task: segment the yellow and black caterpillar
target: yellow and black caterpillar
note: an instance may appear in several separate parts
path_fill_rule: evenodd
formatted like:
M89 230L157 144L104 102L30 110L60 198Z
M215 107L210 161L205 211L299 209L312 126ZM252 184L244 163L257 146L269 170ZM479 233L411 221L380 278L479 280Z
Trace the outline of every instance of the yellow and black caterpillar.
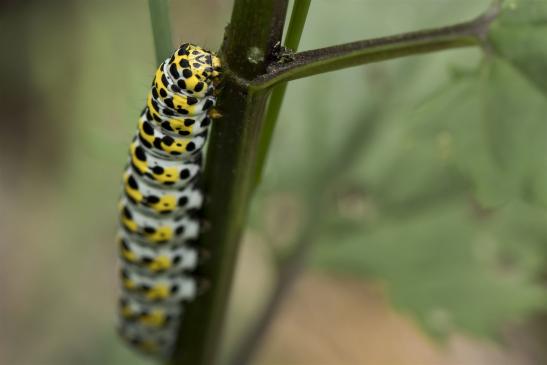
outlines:
M195 213L203 204L203 195L196 183L201 170L202 154L211 120L215 115L216 90L219 82L221 69L220 60L216 55L196 45L183 44L174 54L160 65L155 74L145 107L139 119L137 133L131 142L129 162L123 177L123 193L119 204L120 218L120 228L118 236L122 293L119 300L119 322L118 331L123 339L138 350L164 358L171 352L182 313L181 302L194 299L199 290L199 282L192 272L199 263L199 253L194 244L200 233L200 223Z

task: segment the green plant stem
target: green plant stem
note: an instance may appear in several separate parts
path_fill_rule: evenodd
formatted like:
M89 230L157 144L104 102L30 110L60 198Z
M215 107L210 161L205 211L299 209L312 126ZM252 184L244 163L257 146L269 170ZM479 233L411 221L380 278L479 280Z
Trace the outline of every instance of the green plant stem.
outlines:
M222 51L223 66L226 70L223 82L223 89L218 101L218 108L224 117L215 122L212 132L207 157L204 180L204 189L208 199L204 208L204 218L212 228L201 236L200 246L211 253L211 258L198 268L196 275L207 279L211 286L207 291L193 301L184 305L184 321L179 330L175 352L170 363L174 365L210 365L218 362L219 348L238 251L241 233L245 223L253 186L256 156L264 112L269 92L265 90L255 92L248 90L248 84L240 82L245 78L253 78L266 71L266 66L274 57L275 44L281 40L287 6L287 0L235 0L230 25L227 29Z
M312 0L295 0L291 14L291 17L288 28L285 41L285 47L291 50L296 51L300 43L301 38L307 17L311 1Z
M255 185L259 185L264 168L263 167L268 156L268 152L270 147L272 138L282 105L286 91L287 83L283 83L274 89L270 98L263 129L259 146ZM285 47L296 52L298 48L303 30L306 20L311 0L295 0L293 7L285 41Z
M355 42L297 53L290 62L272 64L268 69L268 73L260 76L251 82L251 89L256 90L266 89L281 83L301 78L351 67L413 55L428 53L442 50L483 45L491 22L495 19L499 12L499 7L495 5L484 15L471 21L436 29L426 30Z
M169 12L169 6L170 0L149 0L149 8L153 34L155 49L156 62L159 66L172 52L172 42Z

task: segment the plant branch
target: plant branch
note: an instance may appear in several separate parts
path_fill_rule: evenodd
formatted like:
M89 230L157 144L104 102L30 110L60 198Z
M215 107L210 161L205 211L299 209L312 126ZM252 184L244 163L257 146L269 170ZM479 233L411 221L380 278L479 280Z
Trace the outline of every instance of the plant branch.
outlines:
M272 138L286 91L287 83L283 83L274 89L270 98L268 106L268 110L266 116L259 146L255 185L259 185L263 172L265 163L271 143ZM285 47L292 50L297 51L303 30L306 20L311 0L295 0L293 7L285 41Z
M442 50L472 46L478 46L484 44L490 23L499 15L499 5L497 1L485 14L471 21L436 29L426 30L344 44L325 48L296 53L291 61L283 63L274 63L268 69L268 73L260 76L252 81L251 88L257 90L269 88L280 83L305 77L365 64Z
M210 285L207 291L193 301L184 304L184 320L179 330L176 347L171 361L172 365L212 365L218 361L219 349L223 331L224 319L228 304L239 247L241 233L245 223L253 185L259 137L268 95L268 90L250 91L242 79L254 78L263 73L273 56L276 43L281 40L288 0L235 0L230 25L227 29L224 43L221 50L224 72L223 88L218 99L218 108L223 117L215 122L212 130L204 176L204 190L208 199L204 207L203 217L212 228L201 236L199 246L211 253L211 258L198 268L195 276L206 278Z
M149 0L149 9L152 27L155 49L156 62L159 66L172 52L172 42L169 12L169 0Z

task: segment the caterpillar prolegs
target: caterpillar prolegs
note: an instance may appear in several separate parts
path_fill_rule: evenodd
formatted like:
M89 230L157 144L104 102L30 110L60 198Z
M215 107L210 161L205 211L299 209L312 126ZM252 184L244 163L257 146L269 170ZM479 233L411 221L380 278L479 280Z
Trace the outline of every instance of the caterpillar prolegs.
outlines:
M182 318L182 302L193 300L200 290L200 282L192 273L199 263L200 255L194 244L200 233L200 222L196 215L203 202L203 194L197 185L202 163L202 150L205 144L210 123L215 114L212 108L216 101L215 91L219 83L221 67L219 58L211 52L193 44L183 44L174 54L160 65L155 74L145 107L140 116L137 133L131 142L129 162L123 177L123 193L119 204L120 216L120 228L118 236L120 262L121 292L118 309L119 317L118 331L123 339L138 350L164 358L170 354L175 340L175 334Z

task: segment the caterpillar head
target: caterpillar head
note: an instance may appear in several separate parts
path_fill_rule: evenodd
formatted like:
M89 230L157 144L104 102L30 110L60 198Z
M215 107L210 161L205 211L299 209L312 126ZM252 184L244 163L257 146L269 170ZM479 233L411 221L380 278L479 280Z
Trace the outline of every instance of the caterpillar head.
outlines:
M211 94L213 84L216 84L220 75L220 59L213 53L199 46L192 44L183 44L175 54L170 59L165 62L163 68L171 77L178 90L200 98Z

